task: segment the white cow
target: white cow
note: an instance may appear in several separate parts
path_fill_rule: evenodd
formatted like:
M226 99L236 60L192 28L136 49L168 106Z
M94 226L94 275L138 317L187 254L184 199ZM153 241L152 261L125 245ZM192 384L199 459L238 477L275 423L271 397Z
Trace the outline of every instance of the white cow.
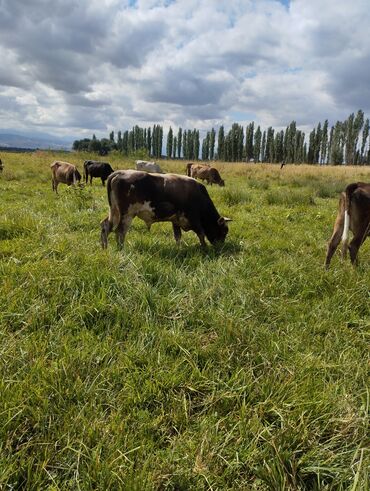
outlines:
M140 160L136 160L136 170L144 171L152 173L164 173L158 164L154 162Z

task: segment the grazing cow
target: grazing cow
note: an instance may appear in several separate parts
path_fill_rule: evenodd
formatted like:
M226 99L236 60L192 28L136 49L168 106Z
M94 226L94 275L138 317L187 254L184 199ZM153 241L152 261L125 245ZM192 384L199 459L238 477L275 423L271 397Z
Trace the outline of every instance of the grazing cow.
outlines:
M104 162L89 160L84 161L84 175L86 184L88 183L88 179L90 176L90 185L92 185L92 181L93 177L100 177L104 187L106 181L110 174L114 172L114 171L108 162Z
M217 184L222 187L226 184L221 177L217 169L213 167L207 165L193 164L188 163L187 166L187 174L194 178L198 178L207 182L207 184Z
M172 222L174 237L178 244L181 238L181 230L187 231L192 230L196 233L202 246L206 246L205 237L213 244L219 242L223 243L228 232L228 227L226 222L230 220L219 215L205 187L191 178L174 174L153 174L132 170L120 170L110 175L107 182L108 200L110 208L108 217L101 222L101 241L103 249L107 247L109 233L114 229L116 233L118 246L122 246L127 232L134 217L138 216L144 221L149 229L153 222Z
M51 164L52 180L52 189L58 194L57 190L59 183L64 183L70 186L71 184L75 185L81 180L81 176L75 165L65 162L59 161L55 161Z
M140 160L136 160L135 165L136 163L136 170L148 172L153 173L163 173L162 169L160 167L157 163L153 162L146 161Z
M370 183L357 182L347 186L344 192L341 193L339 204L339 211L334 226L333 233L328 245L325 263L326 268L328 268L332 257L341 239L343 243L342 250L342 254L344 258L349 248L351 262L355 264L358 251L363 242L370 233ZM348 240L349 230L353 231L353 238L348 247Z
M0 172L2 172L4 167L1 158L0 161Z

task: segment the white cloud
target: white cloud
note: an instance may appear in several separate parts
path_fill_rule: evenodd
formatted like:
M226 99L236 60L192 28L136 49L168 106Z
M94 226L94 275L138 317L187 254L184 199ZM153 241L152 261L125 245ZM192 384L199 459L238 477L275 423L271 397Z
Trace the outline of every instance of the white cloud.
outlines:
M171 2L155 0L46 0L3 0L0 4L0 56L3 61L0 73L0 123L3 127L44 129L49 132L78 136L93 131L102 136L112 129L126 129L137 123L141 125L157 123L175 126L207 128L232 122L236 112L240 122L255 120L258 125L284 127L293 119L301 126L310 127L327 118L333 122L360 108L370 113L370 46L367 41L367 32L370 16L367 0L309 0L292 0L290 5L274 0L180 0Z

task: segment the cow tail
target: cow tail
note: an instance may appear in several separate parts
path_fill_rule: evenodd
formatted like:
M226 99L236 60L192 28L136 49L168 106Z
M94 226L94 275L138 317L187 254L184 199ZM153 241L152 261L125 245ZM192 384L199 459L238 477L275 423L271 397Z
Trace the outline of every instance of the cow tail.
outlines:
M116 195L115 191L112 188L112 181L115 179L110 177L108 178L107 185L107 189L109 208L110 206L108 220L112 225L114 229L118 226L121 220L121 215Z
M348 248L349 229L350 225L350 215L351 201L353 192L358 188L357 183L351 184L345 189L344 210L344 224L342 236L341 241L342 239L342 253L343 257L346 255Z
M188 163L186 167L187 176L191 177L191 169L192 163Z

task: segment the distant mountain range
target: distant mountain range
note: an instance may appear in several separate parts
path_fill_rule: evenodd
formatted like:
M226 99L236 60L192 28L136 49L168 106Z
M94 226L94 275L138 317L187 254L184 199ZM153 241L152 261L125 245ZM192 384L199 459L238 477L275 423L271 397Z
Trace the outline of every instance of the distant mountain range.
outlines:
M38 134L28 135L10 132L0 131L0 147L36 149L70 150L72 146L72 141L68 138L61 138L46 134Z

